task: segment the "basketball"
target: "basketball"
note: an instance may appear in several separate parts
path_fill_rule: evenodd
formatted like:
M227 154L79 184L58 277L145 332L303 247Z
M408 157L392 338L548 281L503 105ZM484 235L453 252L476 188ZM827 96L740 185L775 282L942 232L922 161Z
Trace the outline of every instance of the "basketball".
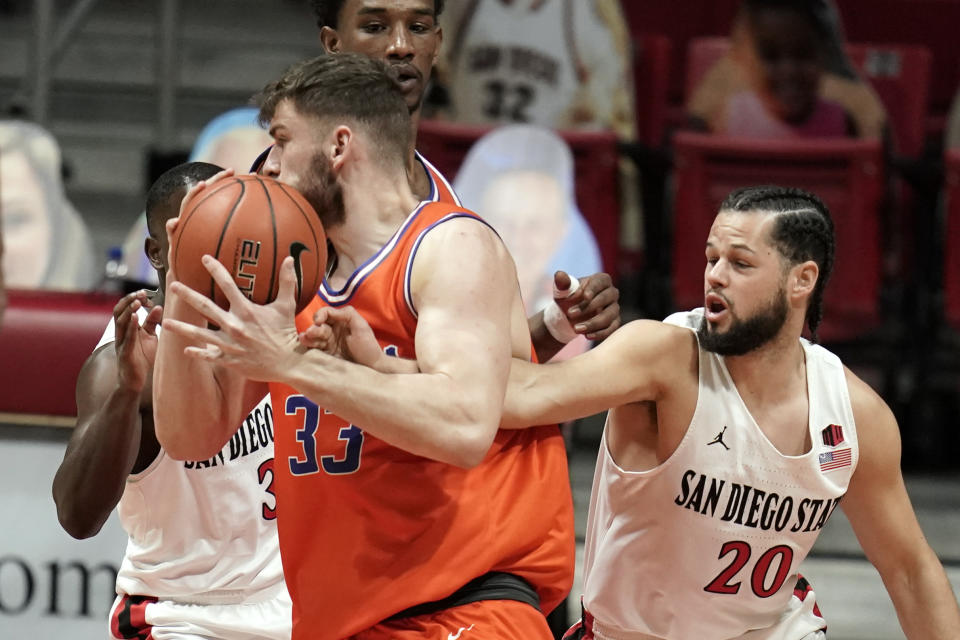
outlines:
M250 174L223 179L210 187L190 196L183 206L180 221L172 241L171 264L177 280L212 299L222 308L228 308L227 299L201 262L202 255L208 254L220 261L232 275L239 289L253 302L263 304L273 301L278 293L280 265L287 255L294 256L297 279L297 312L301 311L315 296L326 269L327 249L325 232L315 211L297 190L272 178Z

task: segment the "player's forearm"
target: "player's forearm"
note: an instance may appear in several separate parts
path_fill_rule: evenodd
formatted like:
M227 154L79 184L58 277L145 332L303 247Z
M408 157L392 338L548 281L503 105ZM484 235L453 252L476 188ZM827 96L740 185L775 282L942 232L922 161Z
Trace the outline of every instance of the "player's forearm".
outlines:
M595 402L581 402L572 397L565 389L566 380L560 368L565 367L564 363L545 365L539 365L513 358L503 407L501 429L517 429L546 424L560 423L594 414L611 406L605 404L599 399Z
M495 392L474 381L469 383L454 380L443 374L414 373L410 374L385 374L370 368L341 360L318 351L309 351L303 355L284 381L321 407L358 426L368 433L396 447L418 455L463 467L475 466L483 459L493 440L499 423L500 400Z
M904 633L908 639L943 640L960 638L960 611L951 586L941 565L931 549L927 548L923 550L923 559L911 570L903 570L890 577L884 576L884 581L896 609Z
M224 382L233 378L218 375L214 365L186 356L183 350L191 344L172 332L167 332L159 339L153 380L154 398L154 424L158 441L171 457L182 460L206 459L216 454L229 439L242 417L241 412L232 410L231 403L241 403L239 389L225 389ZM164 317L199 324L207 321L169 295Z
M139 449L141 428L140 409L140 393L133 390L117 388L107 399L102 408L88 419L78 424L53 483L53 495L60 524L71 536L81 539L96 535L122 496L126 480L135 463Z

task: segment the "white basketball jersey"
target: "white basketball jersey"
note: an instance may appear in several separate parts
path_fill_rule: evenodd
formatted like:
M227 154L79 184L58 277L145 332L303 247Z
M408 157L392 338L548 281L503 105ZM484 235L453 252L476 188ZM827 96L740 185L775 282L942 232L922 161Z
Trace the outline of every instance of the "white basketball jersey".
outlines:
M227 604L275 597L285 590L277 534L275 498L273 494L273 413L267 395L243 422L231 439L215 457L200 461L176 461L162 451L144 471L130 475L117 508L120 522L130 537L117 579L117 592L199 604ZM98 347L114 340L113 318ZM139 315L141 322L147 314L141 309Z
M515 0L511 2L500 0L480 0L458 28L452 55L451 94L454 117L459 122L476 124L489 123L522 122L552 127L567 127L568 113L575 101L578 89L587 82L584 48L609 47L609 35L593 14L591 3L583 0ZM598 121L608 122L605 113ZM607 64L614 64L607 55Z
M816 621L790 619L799 567L846 490L858 458L857 437L843 366L835 355L803 339L809 402L809 426L812 450L801 456L784 456L770 443L746 408L720 355L699 350L699 398L689 429L674 453L662 464L647 472L622 470L610 456L604 436L596 466L585 544L584 605L595 618L595 637L651 637L675 640L736 638L796 640L817 629ZM700 323L696 312L674 316L667 320L692 329Z

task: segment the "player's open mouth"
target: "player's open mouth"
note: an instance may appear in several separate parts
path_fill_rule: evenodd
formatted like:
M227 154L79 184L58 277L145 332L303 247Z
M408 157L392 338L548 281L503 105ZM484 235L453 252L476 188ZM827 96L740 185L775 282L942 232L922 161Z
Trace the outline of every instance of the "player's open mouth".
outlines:
M395 79L405 91L410 90L420 82L420 74L418 70L411 65L405 64L400 64L392 66L392 71Z
M718 294L714 293L708 293L705 297L704 307L705 311L705 316L708 321L715 322L720 320L728 310L728 306L724 298Z

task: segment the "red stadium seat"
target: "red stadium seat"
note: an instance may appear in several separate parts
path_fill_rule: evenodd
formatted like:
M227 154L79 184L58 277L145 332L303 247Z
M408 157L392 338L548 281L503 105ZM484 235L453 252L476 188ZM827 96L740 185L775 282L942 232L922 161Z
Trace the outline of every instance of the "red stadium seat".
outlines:
M663 146L666 129L668 104L671 76L672 44L667 36L656 34L644 34L633 39L633 59L635 108L637 116L638 141L655 148Z
M863 78L867 79L877 93L887 112L897 149L902 154L913 157L921 155L926 132L925 120L929 93L931 56L928 49L920 45L872 44L847 44L846 49L851 62ZM706 37L690 40L685 80L686 95L690 96L708 70L730 49L730 40L725 37Z
M958 59L956 26L960 23L960 0L836 0L842 19L847 39L852 42L916 44L928 48L932 53L932 72L930 76L930 114L926 118L930 131L938 136L942 133L944 118L949 109L955 91L960 84L960 66Z
M3 365L0 374L0 413L52 416L76 416L75 391L77 377L81 367L100 339L112 314L117 297L104 294L9 290L8 305L0 327L0 361Z
M684 86L683 73L687 66L688 42L694 38L712 35L728 35L741 0L686 0L679 2L632 0L621 0L621 5L629 26L632 37L636 40L642 39L645 34L654 33L664 36L671 42L675 55L671 56L668 89L669 103L672 107L681 105L684 98Z
M577 202L597 241L605 271L616 279L618 273L620 216L617 139L613 133L598 132L557 131L573 152ZM433 164L452 181L469 149L489 128L466 126L444 121L424 121L420 123L416 147Z
M945 248L944 295L944 312L947 323L956 330L960 332L960 150L953 149L946 153L946 178L945 182L946 194L946 230L944 243Z
M930 84L931 54L927 47L919 45L879 44L847 44L846 49L852 64L865 79L869 80L887 111L897 151L905 156L920 157L926 136L926 119Z
M738 187L761 184L776 184L803 188L820 196L831 210L837 237L835 269L825 295L825 316L820 333L825 341L847 340L863 336L880 325L878 302L881 280L880 208L884 193L883 160L881 145L876 141L847 140L751 141L680 131L673 139L676 165L672 249L672 282L675 307L685 309L703 305L704 243L721 202L729 192Z

